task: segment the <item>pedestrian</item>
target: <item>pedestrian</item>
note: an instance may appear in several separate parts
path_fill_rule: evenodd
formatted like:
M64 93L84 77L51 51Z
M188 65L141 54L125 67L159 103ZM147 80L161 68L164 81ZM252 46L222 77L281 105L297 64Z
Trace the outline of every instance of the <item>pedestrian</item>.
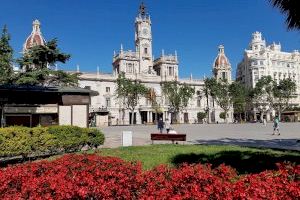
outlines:
M279 118L277 115L274 119L273 129L274 127L273 132L272 136L273 135L275 135L276 130L279 136L280 135L279 128Z
M263 125L266 126L267 125L266 120L265 116L264 118L263 116Z
M168 119L166 119L165 122L165 127L168 134L170 129L171 128L170 123Z
M164 127L164 123L161 117L158 121L157 127L159 130L161 134L162 132Z

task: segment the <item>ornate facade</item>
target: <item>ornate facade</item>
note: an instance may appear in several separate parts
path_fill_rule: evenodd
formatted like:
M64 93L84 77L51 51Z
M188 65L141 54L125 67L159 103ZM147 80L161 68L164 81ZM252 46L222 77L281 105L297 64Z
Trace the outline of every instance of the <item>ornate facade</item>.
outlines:
M106 125L125 124L129 124L132 117L134 118L134 123L138 124L147 123L153 123L158 116L164 119L172 119L172 112L169 108L168 100L163 97L162 90L162 82L175 80L181 83L186 83L195 88L196 91L187 108L182 111L179 118L181 123L193 123L197 122L197 112L210 112L210 122L224 122L218 117L222 109L217 106L209 96L208 101L203 92L204 81L194 79L191 77L186 79L180 78L178 73L179 63L177 52L173 54L165 54L163 49L159 58L154 58L152 52L152 42L151 19L142 3L140 7L139 13L135 20L135 50L124 50L122 44L118 53L114 52L112 66L113 70L113 74L101 74L98 69L96 73L82 73L80 80L80 86L89 88L98 92L98 96L92 97L90 113L94 119L97 126ZM146 97L141 99L133 116L128 110L124 112L115 96L116 82L118 74L124 72L126 77L140 82L154 91L157 97L158 103L161 109L157 115ZM213 69L215 77L224 77L231 81L231 69L229 61L225 55L224 50L224 46L220 46L218 55L213 65ZM232 122L232 112L230 110L228 122Z
M241 83L249 87L254 88L256 83L261 77L270 75L278 84L281 79L290 78L296 82L297 88L297 98L293 98L292 101L295 105L299 105L300 99L299 95L300 89L300 54L297 49L292 52L285 52L281 50L281 43L277 44L273 43L269 45L267 45L260 32L254 32L251 39L248 49L245 50L243 59L238 65L236 75L236 79ZM268 113L266 118L270 119L270 115L274 115L274 111L269 109L269 105L261 105L258 109L253 111L260 113L264 111ZM256 113L253 117L256 118Z

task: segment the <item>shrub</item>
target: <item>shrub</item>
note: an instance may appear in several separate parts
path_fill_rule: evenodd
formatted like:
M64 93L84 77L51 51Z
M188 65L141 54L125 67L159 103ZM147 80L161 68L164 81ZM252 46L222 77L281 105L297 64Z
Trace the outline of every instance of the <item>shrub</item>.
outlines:
M98 129L92 128L87 128L83 129L83 131L84 132L86 136L86 139L85 143L92 147L96 147L103 144L105 140L104 136Z
M78 150L78 148L79 148L84 145L87 139L86 140L86 135L83 130L82 128L74 126L50 126L48 129L48 133L52 135L52 136L56 138L56 144L55 142L56 148L57 149L59 149L64 150L68 152Z
M299 179L300 171L300 165L296 166L288 165L280 165L278 170L267 171L257 174L251 174L243 176L238 176L233 168L223 165L213 169L210 165L195 164L191 165L184 164L178 168L172 168L162 165L148 171L142 171L141 164L126 162L118 158L108 157L104 157L93 154L89 155L78 155L70 154L53 161L41 161L18 165L0 169L0 199L221 199L280 199L291 200L300 198L300 183Z
M6 128L1 128L0 131L1 138L0 142L0 156L6 156L25 155L31 153L31 147L34 143L35 142L31 140L32 132L31 134L31 129L26 127L10 127Z
M207 113L203 112L198 112L197 115L198 122L202 122L202 120L206 117Z
M225 120L226 116L225 112L221 112L219 115L220 118L224 120Z
M31 155L37 156L43 154L54 154L60 152L71 152L80 150L84 145L88 145L91 147L96 147L104 143L104 136L99 130L95 129L83 128L72 126L53 126L49 127L36 127L32 128L22 127L16 127L0 128L0 157L6 157L17 156L21 155L24 157Z

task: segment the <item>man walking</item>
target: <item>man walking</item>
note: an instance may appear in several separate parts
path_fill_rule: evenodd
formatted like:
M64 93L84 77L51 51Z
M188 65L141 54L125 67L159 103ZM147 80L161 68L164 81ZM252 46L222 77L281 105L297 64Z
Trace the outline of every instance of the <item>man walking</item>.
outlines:
M160 131L161 134L162 132L164 127L164 123L161 117L158 121L157 127Z
M276 130L277 132L277 134L280 135L279 128L279 118L277 115L274 119L273 129L274 127L273 132L273 134L271 135L275 135Z

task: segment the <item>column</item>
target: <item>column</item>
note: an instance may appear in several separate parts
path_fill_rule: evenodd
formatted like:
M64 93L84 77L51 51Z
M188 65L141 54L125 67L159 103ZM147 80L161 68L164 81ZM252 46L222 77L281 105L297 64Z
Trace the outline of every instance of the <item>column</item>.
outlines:
M149 122L153 123L152 115L152 111L149 111Z
M150 111L147 111L147 123L151 122L150 121Z

